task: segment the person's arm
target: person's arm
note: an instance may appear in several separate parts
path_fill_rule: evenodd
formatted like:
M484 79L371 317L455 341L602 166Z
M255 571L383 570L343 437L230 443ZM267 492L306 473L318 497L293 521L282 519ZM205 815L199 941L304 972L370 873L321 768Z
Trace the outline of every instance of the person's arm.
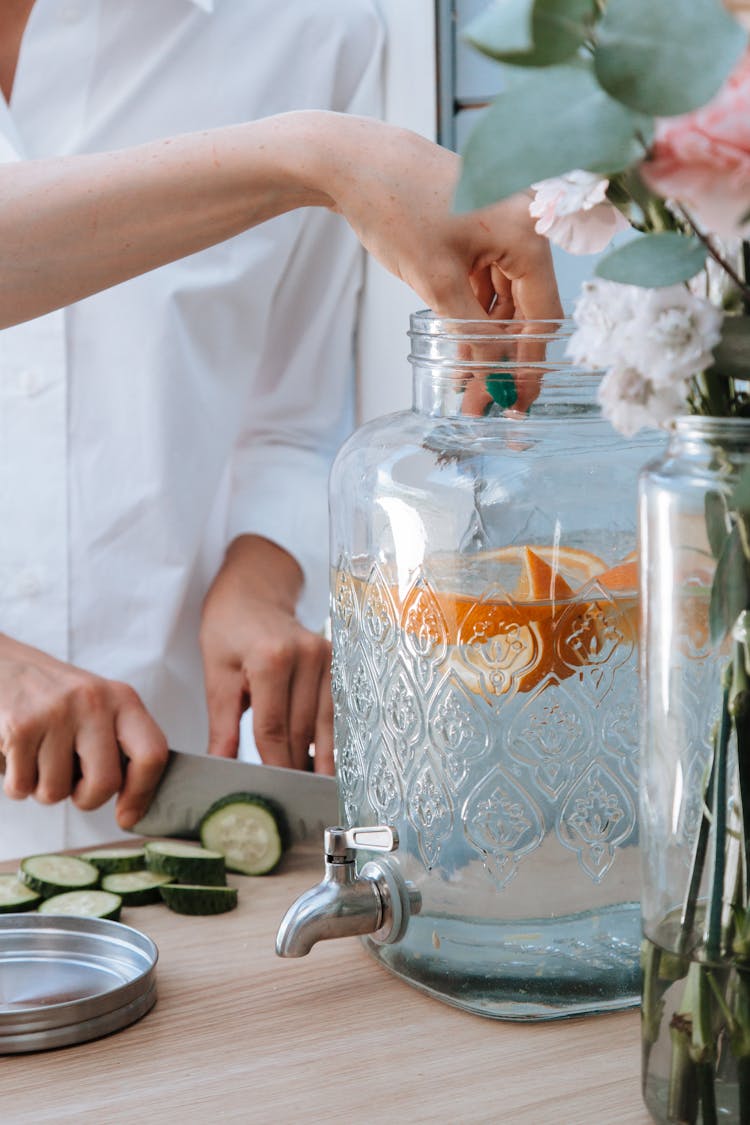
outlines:
M232 236L277 215L299 207L322 206L342 213L366 248L438 313L458 317L478 315L498 287L522 315L536 317L560 315L548 243L534 232L525 197L516 197L469 215L454 216L449 209L459 169L459 157L413 133L366 118L319 111L299 111L202 133L189 134L111 153L12 162L0 165L0 328L32 318Z

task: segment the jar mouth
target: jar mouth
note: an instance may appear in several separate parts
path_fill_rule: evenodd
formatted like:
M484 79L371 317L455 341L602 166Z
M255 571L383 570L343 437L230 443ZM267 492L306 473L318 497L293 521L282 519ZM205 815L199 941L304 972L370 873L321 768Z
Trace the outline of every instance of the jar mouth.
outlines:
M733 416L721 417L701 415L684 415L676 417L671 426L676 433L710 438L714 436L719 437L732 435L738 438L745 435L750 435L750 418L738 417Z
M446 354L444 358L471 358L472 363L494 363L514 344L543 345L558 341L563 347L575 329L569 315L553 319L463 319L442 317L425 308L411 315L409 335L413 354L420 357L429 351L436 359L436 347Z
M411 315L409 336L411 340L409 359L413 367L415 408L433 413L475 415L492 418L511 410L515 417L526 415L532 408L536 414L554 399L576 409L593 400L602 371L580 367L567 354L568 342L574 331L574 324L569 316L546 320L451 319L438 316L428 309Z

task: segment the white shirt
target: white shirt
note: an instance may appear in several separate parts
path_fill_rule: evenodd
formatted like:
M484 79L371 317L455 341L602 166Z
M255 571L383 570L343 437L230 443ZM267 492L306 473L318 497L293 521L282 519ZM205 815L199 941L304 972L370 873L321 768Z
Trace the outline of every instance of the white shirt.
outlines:
M328 566L326 483L330 460L351 426L353 336L363 253L343 220L321 209L286 214L239 237L0 335L0 631L91 671L133 684L174 747L204 751L208 733L198 639L200 604L232 538L246 531L280 543L301 563L306 581L299 617L319 629L326 613ZM0 160L109 150L172 134L229 124L296 108L323 108L378 115L383 32L372 0L36 0L23 40L9 109L0 95ZM0 858L116 837L112 808L82 815L68 802L48 808L0 797Z

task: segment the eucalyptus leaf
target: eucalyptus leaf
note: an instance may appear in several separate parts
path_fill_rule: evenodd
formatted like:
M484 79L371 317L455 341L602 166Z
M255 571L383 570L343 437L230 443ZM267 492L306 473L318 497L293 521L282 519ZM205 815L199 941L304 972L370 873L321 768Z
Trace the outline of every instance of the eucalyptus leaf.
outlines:
M496 1L468 25L464 32L464 38L481 52L497 60L519 66L546 66L565 61L575 54L589 33L594 20L595 10L593 0L494 0Z
M726 377L744 380L750 379L750 317L726 315L722 324L720 342L714 350L714 362L711 371Z
M740 58L747 42L747 35L739 24L725 10L720 0L609 0L598 26L594 62L597 77L603 88L614 98L636 111L657 116L670 116L684 113L706 104L717 92Z
M595 272L597 276L611 281L650 288L658 288L672 285L690 279L704 267L707 251L698 239L670 231L652 234L646 234L636 238L606 255L597 265Z
M524 189L535 182L580 169L606 174L619 171L642 158L652 132L652 122L633 113L602 92L589 67L574 63L534 71L511 68L508 89L499 95L482 117L465 144L463 165L454 205L460 212L482 207Z
M728 534L726 502L722 494L715 491L707 491L704 503L706 527L710 548L714 558L719 558L725 545Z
M750 606L750 574L748 570L748 563L743 552L739 531L735 524L727 538L718 561L712 584L709 615L711 641L715 644L722 641L732 628L742 612Z

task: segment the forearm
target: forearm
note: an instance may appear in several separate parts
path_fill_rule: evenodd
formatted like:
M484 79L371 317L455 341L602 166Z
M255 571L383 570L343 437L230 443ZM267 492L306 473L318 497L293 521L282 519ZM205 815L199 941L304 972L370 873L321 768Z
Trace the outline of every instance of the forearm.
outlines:
M230 237L286 211L308 206L326 206L342 214L364 246L391 272L411 286L425 304L446 317L475 317L491 307L497 285L491 270L501 273L515 313L533 320L558 317L560 308L548 242L535 233L526 198L521 195L468 215L452 215L451 203L459 169L459 157L413 133L366 118L320 111L300 111L199 134L189 134L118 152L0 165L0 327L37 316Z
M333 206L333 200L319 187L319 161L313 158L323 136L334 131L333 114L300 111L236 126L163 140L111 153L45 159L0 165L0 327L37 316L230 237L279 214L303 206Z

